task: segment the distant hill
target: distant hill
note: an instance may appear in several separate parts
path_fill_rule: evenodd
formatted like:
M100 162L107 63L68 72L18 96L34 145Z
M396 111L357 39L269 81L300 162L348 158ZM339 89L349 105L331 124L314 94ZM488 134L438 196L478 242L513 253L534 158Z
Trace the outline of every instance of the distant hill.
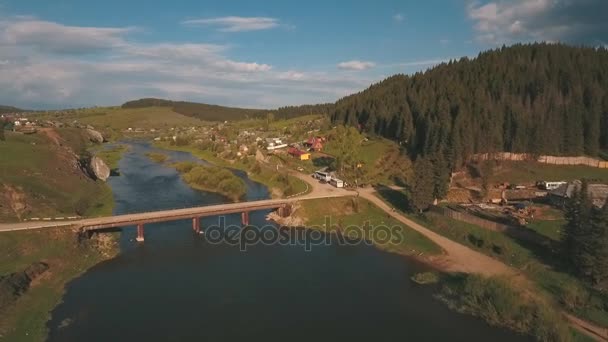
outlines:
M0 105L0 114L5 113L15 113L22 112L26 111L26 110L10 106L8 106Z
M250 118L259 118L264 117L269 113L273 113L276 118L284 118L284 119L311 114L329 114L333 108L333 104L325 104L296 106L282 107L278 109L249 109L206 104L200 103L180 101L175 101L153 98L145 98L124 103L121 107L126 109L130 108L157 107L169 107L174 111L183 115L197 118L202 120L213 121L238 120Z

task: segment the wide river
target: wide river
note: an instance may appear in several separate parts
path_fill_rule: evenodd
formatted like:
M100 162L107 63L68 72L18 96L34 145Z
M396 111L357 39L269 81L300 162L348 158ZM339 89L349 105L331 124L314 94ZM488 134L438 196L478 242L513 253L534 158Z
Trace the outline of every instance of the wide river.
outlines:
M410 280L411 275L426 268L408 259L366 246L315 246L308 253L302 245L256 245L243 252L237 247L226 244L210 244L201 236L194 236L189 221L146 225L144 244L135 242L135 227L124 227L120 240L121 252L119 256L94 267L68 285L63 301L54 311L48 324L50 341L372 341L418 341L422 340L471 341L522 341L527 339L503 329L492 327L476 318L453 312L433 297L431 288L417 285ZM215 194L190 189L173 169L149 160L144 154L156 149L144 142L129 142L130 149L119 163L120 175L109 179L116 202L115 214L227 202L225 198ZM267 198L270 194L264 186L248 179L243 172L236 173L247 182L247 199ZM166 152L172 161L195 160L189 153ZM264 225L266 212L251 213L250 222L254 225ZM236 224L240 222L240 215L230 215L226 222ZM217 218L203 219L203 228L217 222Z

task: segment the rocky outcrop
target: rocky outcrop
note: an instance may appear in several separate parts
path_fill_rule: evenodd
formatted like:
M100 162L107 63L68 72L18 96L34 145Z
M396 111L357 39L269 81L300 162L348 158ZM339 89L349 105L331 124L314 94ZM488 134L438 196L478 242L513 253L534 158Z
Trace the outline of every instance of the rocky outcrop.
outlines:
M104 181L110 176L110 169L105 163L102 159L94 155L89 162L88 169L89 173L97 179Z
M22 214L26 211L27 207L26 195L21 188L9 186L10 185L6 184L2 188L0 185L0 189L4 190L4 198L0 199L0 202L7 202L9 207L13 212L17 218L21 219Z
M96 143L103 143L105 140L102 134L99 132L95 130L87 128L86 131L90 141Z
M27 267L24 271L14 273L4 276L0 276L0 311L16 301L20 296L28 290L33 280L34 280L49 269L49 265L42 262L37 262Z

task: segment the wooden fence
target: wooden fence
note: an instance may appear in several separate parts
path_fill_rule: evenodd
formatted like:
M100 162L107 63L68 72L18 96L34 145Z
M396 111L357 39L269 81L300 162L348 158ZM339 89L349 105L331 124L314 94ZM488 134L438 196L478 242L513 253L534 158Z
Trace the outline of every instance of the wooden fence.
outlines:
M570 157L554 156L543 155L537 156L530 154L522 153L500 152L490 153L476 154L471 157L471 160L479 161L482 160L493 160L516 161L535 161L541 163L557 165L582 165L599 168L608 168L608 161L601 160L585 156Z
M511 237L533 243L538 245L549 246L553 248L557 248L554 242L532 230L525 227L507 225L484 219L468 213L458 211L445 207L431 206L430 210L436 213L453 219L459 221L475 225L488 230L506 234Z

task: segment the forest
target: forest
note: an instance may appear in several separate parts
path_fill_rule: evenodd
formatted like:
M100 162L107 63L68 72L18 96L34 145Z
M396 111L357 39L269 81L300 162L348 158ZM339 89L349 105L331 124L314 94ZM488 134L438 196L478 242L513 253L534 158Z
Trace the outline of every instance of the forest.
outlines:
M336 104L332 116L334 122L360 126L362 130L399 141L414 160L419 156L437 159L439 154L451 167L461 164L473 153L502 151L556 155L585 155L596 156L601 149L608 148L608 52L605 48L575 47L559 44L537 43L507 47L480 53L475 59L461 58L412 75L396 75L376 84L361 92L341 99Z

